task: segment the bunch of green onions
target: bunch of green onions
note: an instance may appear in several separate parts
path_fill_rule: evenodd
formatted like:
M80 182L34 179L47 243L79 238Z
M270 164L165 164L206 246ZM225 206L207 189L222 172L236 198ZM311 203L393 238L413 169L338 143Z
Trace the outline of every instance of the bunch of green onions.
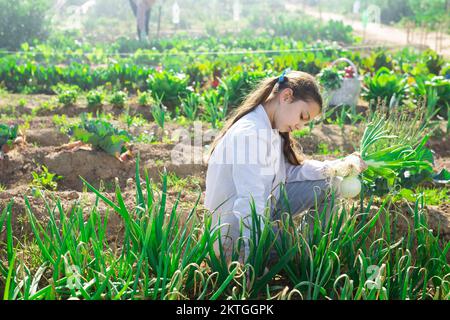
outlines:
M425 172L432 173L433 156L431 152L425 145L429 137L422 129L411 133L401 132L402 122L398 122L397 127L400 133L393 135L394 127L390 127L392 123L389 118L384 117L380 117L367 125L360 143L360 153L362 158L368 166L367 170L362 175L365 183L376 187L380 187L380 183L389 188L393 186L402 179L411 177Z

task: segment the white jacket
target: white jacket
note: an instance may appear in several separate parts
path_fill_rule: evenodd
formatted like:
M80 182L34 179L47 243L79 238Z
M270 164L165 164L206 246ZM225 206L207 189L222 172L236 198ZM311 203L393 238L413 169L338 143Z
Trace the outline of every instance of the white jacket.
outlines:
M248 239L250 235L249 227L251 215L250 202L254 200L257 214L264 214L266 204L270 209L269 200L274 201L279 197L279 186L281 182L313 180L320 180L328 178L324 175L325 166L334 161L327 161L305 160L301 166L293 166L285 158L282 149L283 139L277 129L272 129L270 121L263 105L259 106L232 125L216 146L209 160L206 178L206 184L205 207L213 213L213 226L219 223L229 225L228 236L235 241L239 236L240 219L244 219L245 226L243 230L243 236ZM225 229L221 229L223 237Z

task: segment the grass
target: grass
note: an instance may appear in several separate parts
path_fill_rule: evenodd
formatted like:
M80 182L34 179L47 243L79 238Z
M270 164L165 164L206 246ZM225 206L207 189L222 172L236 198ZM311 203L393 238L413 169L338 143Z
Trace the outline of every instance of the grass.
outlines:
M30 184L31 187L39 189L44 189L56 191L58 185L57 181L62 179L63 177L49 171L47 167L44 165L40 166L40 170L37 172L33 171L32 174L33 179L31 183Z
M318 148L317 153L321 155L333 155L337 156L341 154L342 152L338 149L331 149L329 145L328 144L324 142L320 142L317 147Z
M37 116L40 112L44 112L46 111L48 112L54 110L58 107L58 101L55 97L47 101L43 101L38 107L33 108L31 113L32 113L33 116Z
M395 195L394 199L398 201L402 200L406 200L412 202L416 199L421 196L423 197L424 201L427 205L436 205L438 206L450 202L450 192L448 188L421 187L417 187L416 190L406 189L402 189Z
M159 97L156 94L156 102L155 104L151 106L151 113L154 120L158 125L160 129L161 133L161 139L159 140L163 141L164 135L164 130L166 118L167 116L166 111L167 111L165 106L164 106L162 102L163 96Z
M26 198L26 213L33 235L24 241L14 234L12 202L0 212L0 229L5 231L5 243L0 254L0 293L4 299L22 299L26 300L79 298L88 300L95 299L263 299L271 298L332 299L450 299L450 267L448 263L450 244L439 240L427 224L422 196L417 199L409 212L396 212L389 196L379 207L373 206L373 199L355 206L336 202L332 219L325 219L326 210L315 216L313 228L302 228L286 213L277 223L257 215L252 205L253 221L262 220L252 228L249 241L250 248L248 258L243 262L241 249L245 239L240 239L233 253L232 264L225 261L220 227L212 225L211 215L200 210L197 199L189 213L182 217L179 211L179 199L170 202L167 194L170 175L163 173L160 188L155 188L147 173L141 179L137 160L135 199L130 202L116 185L114 200L84 181L87 188L97 196L95 204L89 207L76 203L68 210L63 209L60 199L53 202L44 197L47 222L41 221ZM120 216L123 227L118 239L113 242L108 237L108 225L112 214ZM269 252L274 248L280 257L269 264ZM109 209L100 214L99 202L104 202ZM220 255L216 256L213 249L214 243L218 244ZM396 227L406 221L406 226L400 233ZM274 278L281 278L287 287L281 286Z
M182 192L186 190L188 188L192 189L192 187L195 187L199 189L200 181L200 179L194 176L188 176L183 178L178 176L177 174L173 172L169 172L168 174L167 172L167 183L168 187L176 192Z
M18 101L18 106L22 108L24 108L27 104L27 100L24 98L20 98Z
M303 129L293 131L292 135L294 136L292 137L299 139L299 138L303 138L307 136L311 135L311 131L309 127L308 127L301 128Z

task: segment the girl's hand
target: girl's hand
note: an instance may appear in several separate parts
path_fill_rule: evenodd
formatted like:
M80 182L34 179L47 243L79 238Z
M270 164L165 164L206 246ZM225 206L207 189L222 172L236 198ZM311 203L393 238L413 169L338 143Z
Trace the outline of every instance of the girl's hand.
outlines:
M355 152L350 155L355 156L359 159L359 167L360 173L364 172L368 167L368 166L362 158L359 152Z

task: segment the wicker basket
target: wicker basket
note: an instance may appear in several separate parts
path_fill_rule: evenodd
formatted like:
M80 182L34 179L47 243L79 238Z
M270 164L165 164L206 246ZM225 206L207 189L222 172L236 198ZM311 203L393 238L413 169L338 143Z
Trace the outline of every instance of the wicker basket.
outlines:
M328 104L331 106L346 105L355 107L357 105L361 89L361 82L359 74L355 64L348 59L344 58L336 59L332 64L333 67L336 63L345 62L349 64L353 68L355 77L353 78L344 78L341 86L339 89L326 92L329 100Z

